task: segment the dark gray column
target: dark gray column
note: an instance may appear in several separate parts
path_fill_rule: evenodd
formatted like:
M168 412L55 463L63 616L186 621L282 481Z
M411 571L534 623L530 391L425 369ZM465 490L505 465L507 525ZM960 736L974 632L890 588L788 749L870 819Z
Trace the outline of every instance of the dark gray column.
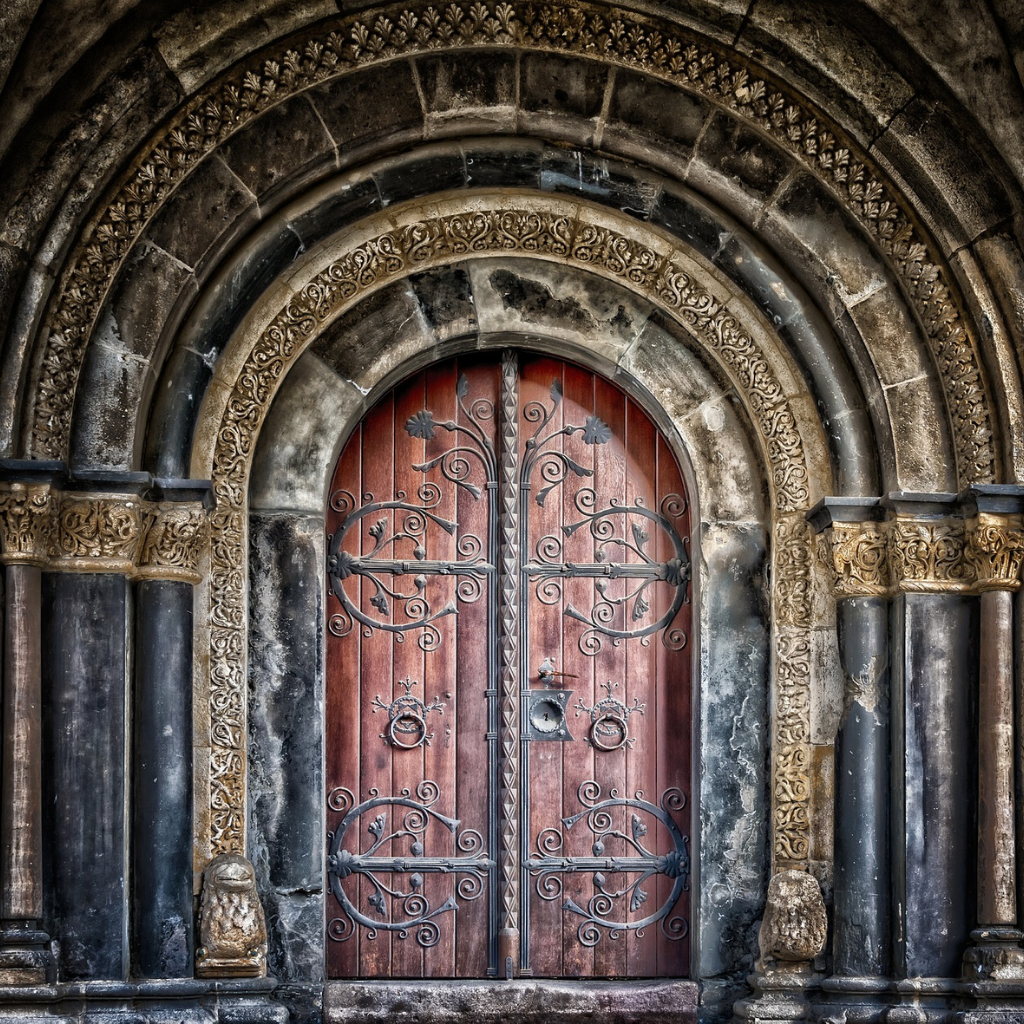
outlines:
M881 1007L891 968L891 899L889 834L890 734L889 598L891 590L884 511L876 498L826 498L808 516L814 528L825 533L826 562L833 575L840 661L843 675L844 707L835 743L835 826L833 926L833 976L825 981L822 988L846 1005L852 1000Z
M51 775L45 790L49 812L47 892L48 918L60 944L58 967L63 979L120 979L126 976L128 963L126 871L126 705L128 582L121 574L50 573L44 574L44 670L46 759Z
M882 977L890 973L890 884L888 856L889 718L888 601L880 597L849 597L836 602L840 654L845 685L844 712L836 742L836 833L834 889L834 973L839 976Z
M145 978L191 977L193 960L192 881L192 670L193 588L190 582L147 580L136 585L135 688L133 760L132 940L135 974Z
M180 978L192 976L194 947L193 896L193 586L199 580L198 563L206 535L206 512L211 496L208 481L156 480L149 496L156 502L149 506L151 517L135 575L134 696L132 749L131 924L133 974L143 978Z

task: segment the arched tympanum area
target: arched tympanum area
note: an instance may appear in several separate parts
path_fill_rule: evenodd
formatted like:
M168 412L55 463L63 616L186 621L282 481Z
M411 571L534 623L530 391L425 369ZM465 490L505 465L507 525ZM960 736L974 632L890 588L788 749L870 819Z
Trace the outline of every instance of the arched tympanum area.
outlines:
M995 157L962 188L949 147L937 156L927 133L966 134L952 109L918 110L928 72L907 56L903 78L852 13L833 29L865 45L862 92L804 36L758 12L728 29L726 14L514 4L347 12L319 21L291 12L284 36L259 51L231 31L167 47L174 88L154 93L109 128L110 145L81 157L79 186L41 215L30 184L6 231L36 255L15 270L1 393L7 508L35 510L39 519L4 519L8 593L24 593L37 616L9 615L8 644L30 634L43 649L44 720L7 759L46 756L45 808L29 838L70 834L68 858L88 875L29 857L7 917L40 922L53 934L58 982L151 978L180 995L302 1020L338 1019L439 995L416 982L327 984L329 781L324 772L329 581L325 515L338 454L370 410L405 381L455 360L545 357L582 367L648 415L681 468L691 504L693 733L689 937L688 981L627 989L649 1015L698 1012L705 1019L816 1019L849 1011L864 1020L941 1019L957 999L1015 998L970 987L1018 964L1009 702L1017 579L1021 402L1011 315L999 294L1014 277L1012 246L999 234L1017 202ZM211 856L239 852L251 861L268 924L269 982L191 979L210 969L195 940L193 896ZM128 772L102 776L99 800L86 800L87 766L127 761ZM31 966L50 962L43 929L18 934ZM539 989L590 1013L597 988ZM415 976L376 952L364 974ZM56 166L33 187L45 197L64 172ZM12 669L10 693L28 692L32 675ZM496 1013L492 988L472 1012ZM19 535L11 523L53 523Z

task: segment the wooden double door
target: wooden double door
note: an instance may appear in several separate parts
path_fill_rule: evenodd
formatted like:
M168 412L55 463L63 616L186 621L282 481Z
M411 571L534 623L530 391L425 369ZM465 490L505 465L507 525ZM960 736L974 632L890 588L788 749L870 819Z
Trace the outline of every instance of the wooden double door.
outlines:
M328 514L327 682L326 707L328 966L331 977L684 977L689 961L691 698L689 510L679 466L665 440L639 406L606 380L567 362L511 351L452 360L409 379L376 405L351 436L336 465Z

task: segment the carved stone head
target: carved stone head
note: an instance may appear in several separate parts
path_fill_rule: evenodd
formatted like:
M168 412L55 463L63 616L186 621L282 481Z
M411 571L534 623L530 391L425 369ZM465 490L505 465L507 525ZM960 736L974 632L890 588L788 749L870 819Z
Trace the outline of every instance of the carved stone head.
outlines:
M196 967L198 976L241 977L262 977L266 975L267 937L264 914L257 894L254 870L248 860L239 855L225 854L214 858L204 870L200 912L200 946L196 954Z
M759 945L762 962L781 961L793 963L812 961L823 949L827 935L827 916L819 884L814 877L803 871L788 870L777 873L769 884L766 907L759 935Z

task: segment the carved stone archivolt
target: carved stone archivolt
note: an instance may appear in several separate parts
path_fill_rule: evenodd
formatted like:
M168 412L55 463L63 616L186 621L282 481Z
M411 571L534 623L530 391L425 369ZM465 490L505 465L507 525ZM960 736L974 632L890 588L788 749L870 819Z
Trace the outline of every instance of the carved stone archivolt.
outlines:
M988 590L1016 591L1020 586L1021 563L1024 558L1024 532L1019 517L982 514L971 520L918 518L898 514L894 520L882 522L833 523L822 537L820 555L831 576L836 598L863 596L889 597L901 592L936 593L978 593Z
M230 362L237 367L233 380L224 379L223 403L206 409L198 434L212 439L212 460L198 453L192 469L211 479L219 507L211 518L210 631L209 635L210 793L208 835L200 837L201 847L213 854L244 851L245 737L245 606L246 498L249 467L257 435L276 390L294 360L327 325L371 291L409 272L473 256L522 255L553 259L618 280L671 314L716 358L740 394L759 435L778 519L775 545L777 642L774 663L778 689L792 710L776 734L774 850L779 858L801 865L809 858L809 740L812 538L804 516L811 494L811 472L803 434L816 429L800 420L778 371L783 360L742 326L741 316L700 283L664 238L631 225L628 235L596 208L543 196L481 194L435 206L439 215L420 221L413 205L389 211L389 231L375 234L369 224L320 269L310 268L307 281Z
M236 67L200 92L148 140L109 204L88 227L71 256L48 314L49 332L38 373L29 450L33 456L63 456L79 377L92 328L120 267L147 224L191 171L222 142L277 104L303 90L356 69L404 55L450 48L507 46L582 54L658 76L743 118L790 151L834 191L885 254L924 325L953 425L959 479L962 483L994 480L999 468L991 409L976 344L947 282L949 272L902 197L863 151L822 113L701 36L672 23L636 12L610 11L598 4L463 3L440 6L414 5L384 14L354 15L323 22L316 32L286 42ZM608 267L618 257L622 239L605 240L598 231L586 242ZM643 253L621 263L631 280L643 279L649 270ZM556 234L544 242L555 253L569 242ZM389 259L383 250L371 262ZM368 264L360 272L375 273Z
M58 492L48 484L27 484L12 482L0 487L0 560L7 564L19 562L35 564L56 572L103 572L124 573L136 578L176 579L194 583L199 580L199 561L207 536L207 513L199 504L151 503L135 496Z

